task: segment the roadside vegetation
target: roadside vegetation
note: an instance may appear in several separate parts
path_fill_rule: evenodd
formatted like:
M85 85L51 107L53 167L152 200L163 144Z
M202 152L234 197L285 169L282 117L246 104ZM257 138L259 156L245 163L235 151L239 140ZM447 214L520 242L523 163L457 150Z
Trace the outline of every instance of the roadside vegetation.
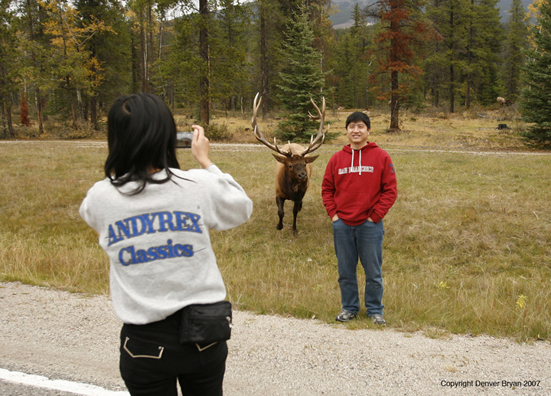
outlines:
M496 110L464 114L404 115L401 133L387 134L388 114L372 112L372 139L390 153L397 169L399 198L385 219L386 232L384 250L385 316L389 327L408 332L421 330L430 337L445 337L451 334L485 334L510 337L520 341L551 340L551 207L548 200L551 187L551 154L526 149L520 136L524 127L511 110ZM298 237L291 233L292 207L287 205L283 231L276 231L277 215L273 186L275 162L266 147L212 145L211 158L225 172L229 172L245 189L255 204L251 221L234 230L212 233L213 244L231 301L236 309L303 318L316 318L332 324L340 308L340 297L330 221L321 202L321 179L329 157L344 144L344 113L333 112L326 118L335 137L319 149L311 184L298 219ZM102 166L107 152L104 136L85 140L24 140L0 142L0 156L3 160L0 195L0 280L21 282L90 294L108 294L109 262L97 242L97 235L79 217L78 208L88 189L103 176ZM228 133L230 143L253 143L252 132L247 130L249 115L220 115L212 123ZM352 329L374 327L362 311L360 318L342 326ZM197 167L188 149L177 152L183 168ZM267 139L272 129L273 119L258 120ZM179 130L186 130L191 121L179 114ZM497 125L504 123L513 129L497 130ZM363 279L363 270L359 269L360 285Z

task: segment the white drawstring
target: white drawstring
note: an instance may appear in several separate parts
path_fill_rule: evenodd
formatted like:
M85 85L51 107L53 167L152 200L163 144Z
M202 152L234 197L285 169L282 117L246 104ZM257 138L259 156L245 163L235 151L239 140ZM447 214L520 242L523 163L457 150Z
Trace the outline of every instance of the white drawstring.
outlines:
M362 169L361 163L362 157L362 152L361 150L357 150L359 151L359 175L361 175ZM354 153L355 151L356 150L352 149L352 155L351 170L351 174L354 166Z

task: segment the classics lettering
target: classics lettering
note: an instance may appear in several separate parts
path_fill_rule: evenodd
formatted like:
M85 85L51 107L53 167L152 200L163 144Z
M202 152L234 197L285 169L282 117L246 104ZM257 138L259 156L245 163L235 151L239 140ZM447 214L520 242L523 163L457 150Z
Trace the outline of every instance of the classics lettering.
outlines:
M147 250L141 249L136 250L135 246L131 246L121 249L119 252L119 260L122 265L127 266L135 264L147 263L153 261L179 257L192 257L194 254L193 246L188 244L173 244L173 241L169 239L166 245L148 248Z

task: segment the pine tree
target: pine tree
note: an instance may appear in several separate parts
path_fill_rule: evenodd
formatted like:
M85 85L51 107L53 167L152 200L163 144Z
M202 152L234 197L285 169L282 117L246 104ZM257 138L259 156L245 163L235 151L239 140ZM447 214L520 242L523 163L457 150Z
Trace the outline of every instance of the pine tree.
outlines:
M279 123L279 133L281 138L285 140L305 141L309 140L310 136L317 127L317 123L309 119L308 112L312 110L311 98L319 104L325 82L320 63L321 55L313 46L314 36L305 8L300 7L298 12L293 13L294 23L289 23L285 33L286 39L284 43L284 57L288 60L289 64L286 70L280 73L282 83L277 87L282 91L278 96L283 104L284 108L290 112L286 120Z
M471 66L475 65L475 71L472 82L476 93L476 98L478 102L484 105L489 105L495 103L496 98L500 95L500 86L501 82L498 77L501 64L500 52L502 47L503 39L503 30L500 25L499 10L496 8L497 0L479 0L474 6L472 31L474 36L468 47L469 52L473 54L469 62Z
M542 148L551 149L551 5L546 2L542 2L540 9L540 13L536 25L532 30L534 41L534 47L527 51L527 60L524 69L524 88L521 93L523 101L522 104L523 114L527 122L536 123L523 134L529 144Z
M18 89L19 60L20 54L18 50L16 31L14 27L16 18L14 16L14 12L10 10L11 0L0 0L0 110L2 114L3 125L2 126L4 136L15 137L12 120L11 99L12 93Z
M19 4L21 39L21 46L25 54L23 61L26 77L25 81L28 89L29 94L34 94L34 98L29 96L29 99L36 104L36 113L38 132L39 136L44 133L44 111L47 95L54 84L51 77L49 67L51 60L49 53L50 45L50 38L45 32L45 26L49 20L43 3L37 0L28 0Z
M525 56L524 51L528 46L528 28L524 18L526 14L521 0L513 0L511 7L509 11L510 15L506 26L507 34L504 47L504 62L502 74L502 79L504 83L506 91L506 97L515 102L520 93L521 74L521 70L525 62Z
M423 42L432 36L432 30L428 28L420 9L420 3L415 0L380 0L366 8L368 16L377 18L381 21L379 30L375 37L375 41L379 46L378 51L380 55L378 61L378 68L368 79L374 84L380 75L388 75L389 79L387 87L379 87L380 92L379 98L383 100L390 99L391 113L389 131L400 131L400 121L399 114L402 101L406 98L411 87L411 79L416 79L421 76L422 70L416 63L416 53L415 48L417 44ZM407 76L411 78L403 78Z
M51 62L49 66L51 75L55 77L57 84L57 88L62 94L65 110L70 112L73 128L78 128L78 121L84 119L83 95L91 92L93 86L98 84L102 77L97 73L101 68L96 58L94 58L86 44L97 33L112 30L105 23L92 17L88 24L82 25L77 10L71 5L58 0L53 0L45 6L49 19L45 26L45 31L51 38L51 44L49 48L49 53Z
M451 113L455 112L455 105L458 97L461 92L461 82L460 77L467 69L468 60L464 56L469 41L468 28L472 19L472 9L469 0L433 0L427 11L427 15L440 35L441 39L437 45L437 50L427 59L425 70L430 74L439 73L432 80L434 93L440 97L440 92L446 95L449 102L449 109Z
M366 27L367 22L366 18L361 11L357 3L353 10L352 17L354 22L353 26L339 35L335 45L334 52L329 64L331 71L330 75L335 89L335 99L338 105L350 108L365 108L368 104L368 87L367 80L370 58L368 52L368 44L372 42L372 37L371 30Z
M75 0L74 4L79 14L79 27L86 27L98 20L103 21L110 29L98 31L85 42L85 48L90 54L90 59L96 60L89 65L90 72L88 76L90 89L84 94L85 108L85 119L89 119L95 129L99 129L98 121L100 108L100 103L108 106L120 95L131 91L131 85L132 68L128 66L131 64L131 42L129 25L117 0Z
M235 110L239 99L243 96L247 79L249 74L248 63L246 59L247 55L245 36L246 28L250 21L249 7L234 0L222 0L210 32L211 63L212 69L211 83L213 92L212 96L213 100L221 100L226 110Z

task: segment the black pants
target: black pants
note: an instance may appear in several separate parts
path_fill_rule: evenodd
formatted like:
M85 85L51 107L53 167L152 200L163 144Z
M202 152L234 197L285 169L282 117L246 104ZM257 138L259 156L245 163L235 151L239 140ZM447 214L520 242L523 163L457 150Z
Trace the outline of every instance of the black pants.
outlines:
M220 342L201 351L195 344L179 344L179 315L175 314L162 321L144 325L134 325L124 324L121 331L120 362L120 369L122 377L129 391L132 396L177 396L177 380L184 396L219 396L223 394L222 387L225 370L225 364L228 352L226 342Z

